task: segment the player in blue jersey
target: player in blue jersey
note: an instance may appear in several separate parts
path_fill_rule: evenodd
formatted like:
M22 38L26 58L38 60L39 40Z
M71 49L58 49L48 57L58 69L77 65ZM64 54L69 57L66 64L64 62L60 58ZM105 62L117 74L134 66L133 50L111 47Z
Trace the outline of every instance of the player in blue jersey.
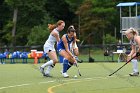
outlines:
M70 45L72 42L72 46L73 48L76 41L75 32L75 30L73 26L70 26L67 31L67 34L64 34L60 40L57 45L57 51L58 51L60 56L64 57L63 60L63 70L62 75L66 78L70 76L67 74L67 70L75 63L77 62L75 59L75 58L70 50Z

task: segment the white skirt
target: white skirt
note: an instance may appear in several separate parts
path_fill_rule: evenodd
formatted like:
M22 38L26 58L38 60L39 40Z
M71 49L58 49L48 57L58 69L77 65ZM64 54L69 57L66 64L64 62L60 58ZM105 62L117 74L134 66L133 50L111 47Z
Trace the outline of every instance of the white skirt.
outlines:
M54 45L50 45L49 43L47 44L45 44L44 47L44 52L47 53L51 50L52 51L56 51L54 47Z

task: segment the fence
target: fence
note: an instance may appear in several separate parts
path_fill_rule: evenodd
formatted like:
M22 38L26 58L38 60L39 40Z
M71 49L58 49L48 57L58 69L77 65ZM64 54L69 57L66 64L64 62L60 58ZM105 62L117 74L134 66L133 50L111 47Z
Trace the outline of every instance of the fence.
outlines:
M83 61L84 62L117 62L117 55L113 55L112 53L116 51L117 51L118 48L126 48L124 49L128 50L130 49L129 45L122 45L111 44L107 45L88 45L78 46L79 48L80 56L79 54L79 59ZM11 64L16 63L34 63L34 61L35 57L31 57L31 50L37 49L35 50L39 51L43 51L43 46L37 45L39 46L23 46L7 47L1 47L0 50L1 54L0 52L0 62L3 63L13 63ZM46 61L43 59L47 58L47 56L44 52L43 55L40 57L38 57L38 62L36 63L42 63ZM105 52L108 51L109 55L105 55Z

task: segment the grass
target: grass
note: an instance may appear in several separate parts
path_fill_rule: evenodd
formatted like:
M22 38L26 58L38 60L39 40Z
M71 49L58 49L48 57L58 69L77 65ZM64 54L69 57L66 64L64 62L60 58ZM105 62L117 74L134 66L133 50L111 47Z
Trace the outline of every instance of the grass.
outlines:
M132 77L128 76L129 72L133 71L132 70L132 65L130 64L127 65L115 74L112 77L107 76L125 63L112 63L106 62L108 63L102 62L93 63L83 63L79 64L80 69L82 76L78 76L76 79L72 76L77 75L77 69L76 67L72 67L67 73L71 76L68 78L63 78L60 73L60 71L62 67L60 64L56 64L56 66L52 71L51 73L53 77L51 78L43 77L39 70L38 69L41 64L33 65L35 64L8 64L0 65L0 93L139 93L140 89L140 77Z

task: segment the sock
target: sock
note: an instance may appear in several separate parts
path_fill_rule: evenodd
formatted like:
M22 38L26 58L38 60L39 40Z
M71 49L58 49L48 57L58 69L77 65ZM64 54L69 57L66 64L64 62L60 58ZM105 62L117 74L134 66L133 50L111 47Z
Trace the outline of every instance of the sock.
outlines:
M132 59L131 61L133 66L133 70L134 74L136 72L138 72L138 63L137 59Z
M64 59L63 64L63 73L66 73L67 72L68 64L68 60L66 59Z
M51 66L48 66L47 71L46 69L45 74L49 74L50 72L53 68L52 64Z
M61 71L59 72L63 73L63 63L60 63L60 64L62 67Z
M44 68L47 66L53 65L53 60L51 60L47 62L42 65L41 67Z
M69 62L68 63L67 70L74 64L70 62Z

